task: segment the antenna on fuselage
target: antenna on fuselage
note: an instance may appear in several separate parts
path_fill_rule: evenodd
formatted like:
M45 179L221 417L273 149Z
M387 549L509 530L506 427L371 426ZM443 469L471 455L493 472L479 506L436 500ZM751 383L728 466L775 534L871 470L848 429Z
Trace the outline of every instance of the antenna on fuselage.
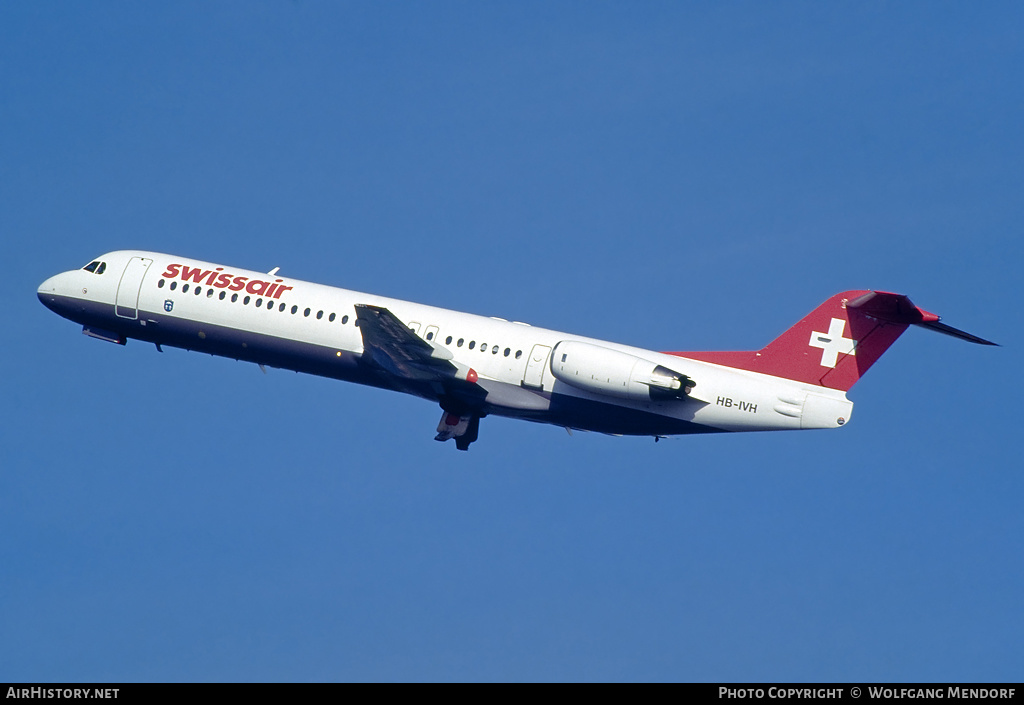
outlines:
M280 268L281 267L274 267L273 269L268 272L268 275L272 276L276 275Z

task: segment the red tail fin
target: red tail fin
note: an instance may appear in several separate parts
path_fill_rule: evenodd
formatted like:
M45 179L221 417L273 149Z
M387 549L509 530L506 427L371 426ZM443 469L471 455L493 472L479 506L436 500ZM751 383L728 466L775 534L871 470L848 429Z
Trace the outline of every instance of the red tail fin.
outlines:
M919 324L939 330L948 329L974 342L990 343L938 323L939 317L917 307L904 295L864 290L842 292L830 298L760 351L738 352L679 352L670 354L775 376L844 391L849 389L911 324Z

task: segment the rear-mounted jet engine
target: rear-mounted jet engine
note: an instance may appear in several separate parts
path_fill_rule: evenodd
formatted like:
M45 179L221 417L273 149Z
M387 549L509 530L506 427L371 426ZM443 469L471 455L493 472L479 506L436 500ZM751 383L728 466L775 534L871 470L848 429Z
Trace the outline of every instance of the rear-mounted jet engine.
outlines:
M640 401L663 401L687 398L697 383L685 375L648 360L636 356L583 342L561 341L555 347L551 356L551 371L555 378L577 388L599 394L605 394Z

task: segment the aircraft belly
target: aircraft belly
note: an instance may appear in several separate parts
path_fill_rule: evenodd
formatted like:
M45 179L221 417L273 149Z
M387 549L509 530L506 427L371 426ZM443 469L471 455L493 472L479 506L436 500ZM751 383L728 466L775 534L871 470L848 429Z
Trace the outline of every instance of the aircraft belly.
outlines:
M530 390L520 386L493 380L481 378L477 384L487 392L484 401L489 407L497 412L503 409L510 409L533 412L543 412L550 408L550 396L537 391Z
M551 395L550 407L540 420L547 423L578 429L618 435L662 436L722 432L722 429L707 426L687 420L650 411L598 400L556 393ZM520 419L530 417L517 415Z
M69 298L59 303L62 315L80 324L104 327L133 339L285 369L383 388L396 388L380 375L360 364L358 354L326 346L168 315L163 312L146 311L140 308L138 321L116 318L113 304ZM416 394L436 401L434 396L426 392Z

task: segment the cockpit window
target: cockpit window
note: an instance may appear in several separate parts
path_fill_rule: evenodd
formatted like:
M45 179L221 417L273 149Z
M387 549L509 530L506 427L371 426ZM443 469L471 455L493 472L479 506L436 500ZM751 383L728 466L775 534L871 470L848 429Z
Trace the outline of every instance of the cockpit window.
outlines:
M98 261L94 261L82 268L86 271L93 273L95 273L97 268L101 263Z
M104 262L100 262L99 266L96 271L95 273L99 275L103 274L105 271L106 267L106 263Z

